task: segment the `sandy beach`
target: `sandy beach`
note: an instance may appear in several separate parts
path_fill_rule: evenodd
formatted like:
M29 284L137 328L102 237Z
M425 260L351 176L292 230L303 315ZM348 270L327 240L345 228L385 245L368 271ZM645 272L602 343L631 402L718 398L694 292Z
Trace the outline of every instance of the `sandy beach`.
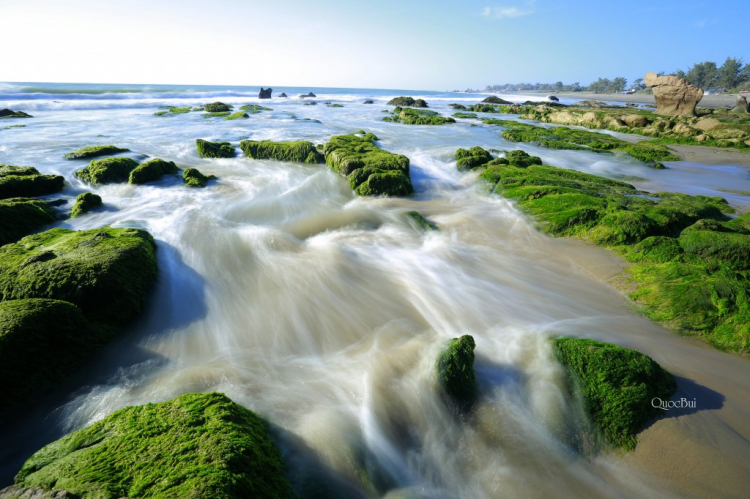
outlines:
M574 99L606 101L655 105L655 101L652 94L637 94L623 95L618 93L606 94L601 94L585 92L565 92L553 94L558 97ZM737 94L709 94L703 96L702 100L699 102L698 107L711 108L732 108L736 102ZM518 92L521 94L536 95L540 95L540 93L532 92Z

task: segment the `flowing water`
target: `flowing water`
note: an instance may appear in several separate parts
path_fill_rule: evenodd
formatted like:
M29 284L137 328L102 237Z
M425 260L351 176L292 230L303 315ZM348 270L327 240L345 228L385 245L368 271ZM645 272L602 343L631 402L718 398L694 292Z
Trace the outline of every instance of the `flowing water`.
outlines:
M639 188L724 196L743 211L750 208L750 174L740 166L705 167L678 162L659 172L620 156L571 151L552 151L503 141L496 126L475 126L475 119L438 127L410 126L381 122L386 100L402 94L424 97L434 109L450 115L449 102L476 103L483 95L373 90L277 88L292 98L257 101L257 88L128 87L0 84L0 106L33 113L32 120L3 120L2 125L25 124L25 128L0 129L0 163L26 165L64 175L69 183L59 197L69 199L89 188L71 175L87 162L64 160L61 155L83 146L109 143L130 148L134 158L161 157L221 178L207 189L186 189L176 177L143 186L116 184L93 189L104 199L106 209L57 224L79 230L107 225L148 229L157 240L161 277L142 319L55 394L42 400L33 413L0 435L1 484L7 484L24 459L40 446L125 406L165 400L187 392L220 391L269 420L299 484L307 490L324 476L340 497L616 497L738 494L747 489L750 451L750 363L665 331L632 312L624 298L603 281L620 271L621 261L601 249L545 236L507 200L485 194L476 184L475 174L458 173L452 157L457 147L527 150L554 165L632 181ZM554 362L548 338L559 334L587 336L641 349L678 375L679 395L698 398L698 410L675 413L646 429L636 451L625 456L609 453L581 456L564 444L585 421L579 403L563 398L563 370ZM196 138L237 142L243 138L326 142L330 136L361 130L377 134L381 148L409 156L416 195L407 199L357 198L344 179L322 165L304 165L246 159L199 159L194 144ZM434 359L447 340L466 333L475 336L480 401L472 417L455 414L443 404L433 383ZM194 106L217 100L232 104L259 103L274 109L243 120L202 119L200 112L160 118L152 115L161 105ZM404 213L415 209L438 224L440 231L423 233ZM295 95L313 90L317 106L306 105ZM658 451L659 444L681 444L679 454ZM343 108L327 108L325 101L341 103Z

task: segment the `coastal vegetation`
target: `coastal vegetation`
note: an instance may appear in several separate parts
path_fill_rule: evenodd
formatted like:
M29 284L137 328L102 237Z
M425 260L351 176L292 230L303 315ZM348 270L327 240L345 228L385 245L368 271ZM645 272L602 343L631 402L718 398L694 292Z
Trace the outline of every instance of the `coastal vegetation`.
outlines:
M319 163L323 161L322 154L316 149L315 145L308 141L283 142L263 141L245 140L240 142L240 148L247 157L255 159L273 159L281 161L309 163Z
M122 182L127 182L132 171L138 167L138 163L134 160L126 157L115 157L97 160L93 160L88 166L76 171L74 174L77 178L95 185L99 185Z
M113 155L129 151L129 149L110 145L104 145L100 146L89 146L64 155L64 159L72 160L75 159L86 159L96 157Z
M175 163L170 161L166 161L158 158L154 158L141 164L130 172L129 183L134 184L142 184L158 180L163 176L169 174L175 174L179 172L179 170Z
M200 158L230 158L236 156L235 147L227 142L211 142L201 139L196 139L196 147Z
M76 197L75 203L72 209L71 216L76 217L86 213L102 205L103 204L102 199L99 195L89 192L84 192Z
M180 114L185 114L190 112L193 110L190 106L184 107L179 107L167 106L165 110L159 111L153 114L156 116L172 116Z
M273 109L259 105L255 104L248 104L240 107L240 110L248 113L253 114L259 113L265 111L272 111Z
M392 115L381 118L384 121L414 125L442 125L448 123L455 123L454 118L440 116L437 112L425 109L402 108L398 106L394 108Z
M182 177L184 184L188 187L196 187L201 188L207 185L208 181L217 179L217 177L213 175L205 175L195 168L188 168L183 170Z
M64 186L64 178L59 175L51 175L41 174L35 167L22 166L0 165L0 199L4 199L18 197L32 197L52 194L61 191Z
M25 462L15 478L15 490L38 487L48 490L61 490L77 497L169 497L238 498L255 497L294 498L295 494L284 475L284 465L281 454L268 433L267 424L253 412L240 406L221 393L189 394L164 402L124 408L89 426L74 432L42 448Z
M205 111L209 113L228 112L232 110L233 106L228 105L224 103L217 101L217 102L206 104L203 107Z
M55 221L57 217L51 206L44 200L29 198L13 198L0 200L0 245L4 245L16 241L22 237L31 233L50 223Z

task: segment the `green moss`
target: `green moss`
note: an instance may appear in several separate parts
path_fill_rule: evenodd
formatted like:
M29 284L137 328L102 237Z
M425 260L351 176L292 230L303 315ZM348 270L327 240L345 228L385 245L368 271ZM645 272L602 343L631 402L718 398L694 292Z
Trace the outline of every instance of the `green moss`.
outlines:
M40 486L46 489L59 488L77 496L111 498L127 497L202 498L293 498L294 494L284 475L282 456L268 434L266 423L252 412L234 403L222 393L188 394L166 402L125 408L90 426L72 433L38 451L25 462L15 479L16 484L22 486Z
M0 165L0 199L4 199L16 197L29 197L46 195L58 192L64 188L64 177L57 175L46 175L40 174L36 168Z
M435 230L435 231L439 230L438 226L433 222L427 219L418 212L416 211L410 211L406 213L409 218L417 224L417 226L423 230L431 231Z
M232 114L228 111L224 111L226 112L217 112L205 113L201 116L204 118L216 118L220 117L225 119L231 115Z
M427 103L422 99L416 99L416 100L411 97L406 96L402 96L390 100L387 105L406 107L406 106L424 108L428 107Z
M328 107L336 108L340 108L345 107L341 104L335 103L330 103L332 104L327 104Z
M236 112L234 113L229 115L225 117L226 120L249 119L249 114L245 112Z
M68 160L77 159L85 159L95 157L112 155L130 151L126 148L122 148L111 145L105 145L103 146L89 146L64 155L63 158Z
M282 142L245 140L240 143L240 147L247 157L257 159L273 159L281 161L311 163L318 163L322 162L322 156L310 141Z
M440 116L435 111L419 109L406 108L396 107L393 112L393 115L383 118L383 121L396 122L412 125L441 125L449 123L456 123L453 118Z
M18 407L30 402L85 362L102 343L99 330L91 328L79 308L68 302L46 299L25 299L0 302L0 384L3 388L3 403L0 409L0 421L13 415Z
M146 296L156 278L155 244L151 236L143 230L104 228L80 231L55 228L39 234L28 236L15 243L0 247L0 301L33 298L46 298L71 302L80 308L89 320L109 325L121 325L129 322L140 312Z
M21 198L13 198L11 199L0 200L0 245L4 245L16 241L21 238L56 220L55 213L47 202L39 199Z
M205 111L209 113L229 112L232 110L232 106L226 104L218 101L213 103L207 104L203 106Z
M76 217L88 212L102 205L102 198L98 195L89 192L85 192L76 196L76 201L72 209L71 217Z
M188 168L184 170L182 175L183 181L187 187L197 187L201 188L207 185L208 181L217 179L217 177L213 175L209 175L207 176L201 173L198 169L192 168Z
M167 106L167 111L159 111L155 113L155 116L173 116L177 114L183 114L191 112L192 108L190 106L184 107L179 107Z
M474 113L462 112L457 112L453 114L453 117L457 118L468 119L476 119L477 117L478 116Z
M326 164L335 171L348 177L351 187L360 195L371 195L404 196L413 193L413 188L409 175L409 160L406 156L390 153L379 148L375 145L373 136L361 137L354 135L333 136L323 149Z
M457 161L457 167L459 171L469 171L475 168L484 166L493 159L490 153L479 146L475 146L467 150L465 149L458 149L455 154L455 157Z
M494 95L485 98L482 102L486 103L497 104L510 105L513 103L508 101L507 101L498 97Z
M227 142L211 142L201 139L196 139L196 145L199 157L204 158L230 158L235 156L235 147Z
M652 407L651 399L658 398L667 401L677 388L673 377L651 358L637 351L593 340L572 338L558 338L553 340L554 350L557 358L568 371L574 389L580 391L586 408L597 427L610 444L630 450L637 444L637 435L644 425L658 414L658 409Z
M166 161L158 158L156 158L143 163L130 172L129 183L134 184L142 184L159 180L163 175L170 174L175 174L179 172L179 170L175 163L170 161Z
M0 109L0 118L32 118L33 116L21 111L13 111L9 109L5 108L6 109Z
M455 103L452 103L448 105L455 110L466 111L467 109L468 108L464 105Z
M443 391L447 395L463 409L469 409L476 400L477 390L474 368L475 353L474 355L475 342L472 336L465 335L458 338L452 339L438 357L435 366L436 376L438 384Z
M97 160L93 160L88 166L75 172L74 175L81 180L97 185L122 182L126 182L129 178L131 172L138 167L138 163L134 160L126 157L115 157Z
M253 114L259 113L263 111L272 111L273 109L259 105L255 104L248 104L240 107L240 110Z

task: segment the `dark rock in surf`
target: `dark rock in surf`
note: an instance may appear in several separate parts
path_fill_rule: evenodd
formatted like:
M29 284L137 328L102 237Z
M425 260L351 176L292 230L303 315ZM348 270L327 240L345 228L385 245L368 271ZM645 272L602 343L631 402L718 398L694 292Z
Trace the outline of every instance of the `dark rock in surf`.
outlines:
M259 92L259 99L268 99L272 98L272 93L273 89L269 87L269 88L265 89L261 87L260 91ZM284 96L286 95L281 95Z
M368 99L363 102L363 104L374 104L374 101Z
M308 92L310 93L300 95L299 97L300 99L309 98L314 98L318 96L312 92Z
M440 354L435 365L437 381L443 392L459 405L463 409L470 409L477 397L477 388L474 370L475 353L474 355L475 342L472 336L466 335L452 339Z
M282 93L278 95L278 97L283 98L288 98L287 94L282 92Z

